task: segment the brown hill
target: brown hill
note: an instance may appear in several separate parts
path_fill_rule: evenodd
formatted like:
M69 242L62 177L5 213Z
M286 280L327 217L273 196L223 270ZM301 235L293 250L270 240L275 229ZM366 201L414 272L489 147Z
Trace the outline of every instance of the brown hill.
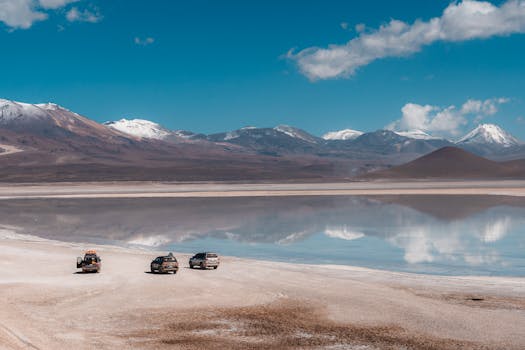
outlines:
M388 169L368 174L364 176L365 178L380 179L429 179L433 178L442 179L484 179L507 178L525 178L525 160L521 160L506 162L498 162L489 160L475 155L459 148L453 147L445 147L405 164Z

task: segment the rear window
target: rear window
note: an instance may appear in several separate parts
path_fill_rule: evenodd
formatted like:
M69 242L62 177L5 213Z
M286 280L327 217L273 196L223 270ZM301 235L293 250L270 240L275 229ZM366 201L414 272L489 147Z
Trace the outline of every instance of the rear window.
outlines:
M177 262L176 258L167 257L163 259L165 260L163 261L168 262Z
M216 258L218 257L217 254L213 253L208 253L207 256L209 258Z

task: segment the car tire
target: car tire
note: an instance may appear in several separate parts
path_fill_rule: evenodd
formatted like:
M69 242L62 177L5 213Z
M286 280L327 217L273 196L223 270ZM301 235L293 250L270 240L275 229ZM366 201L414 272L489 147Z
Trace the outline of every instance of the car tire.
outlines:
M217 266L212 267L215 269L216 269L219 267Z
M200 266L201 269L205 269L205 267L204 263L201 263Z
M191 270L192 269L194 268L193 264L189 264Z
M155 273L155 271L152 267L151 269L150 267L151 273Z

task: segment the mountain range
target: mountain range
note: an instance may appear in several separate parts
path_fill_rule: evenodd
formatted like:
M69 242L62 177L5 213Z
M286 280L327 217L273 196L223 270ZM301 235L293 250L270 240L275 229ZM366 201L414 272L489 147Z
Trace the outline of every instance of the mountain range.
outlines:
M496 125L483 124L456 141L434 137L418 130L399 132L388 130L364 132L347 129L328 133L320 138L296 127L281 125L271 128L246 127L236 130L207 135L185 130L171 130L151 121L139 119L111 121L101 124L55 104L32 104L0 99L0 181L157 180L165 181L240 180L276 180L301 179L316 180L350 178L367 172L391 168L408 162L444 147L453 146L493 160L508 160L525 158L525 147L523 143Z
M522 158L525 154L525 144L497 125L491 124L481 124L459 139L453 140L433 136L421 130L400 131L382 130L371 132L365 132L349 129L329 132L320 137L315 136L301 129L286 125L281 125L271 128L261 128L250 126L235 130L207 135L195 133L191 131L179 130L171 131L160 125L150 121L138 119L114 121L103 124L115 130L137 137L170 141L176 141L181 139L204 140L215 142L223 142L238 145L251 150L270 155L295 154L308 154L338 156L353 158L374 158L382 155L399 154L421 155L441 147L454 145L478 155L494 159L515 158Z

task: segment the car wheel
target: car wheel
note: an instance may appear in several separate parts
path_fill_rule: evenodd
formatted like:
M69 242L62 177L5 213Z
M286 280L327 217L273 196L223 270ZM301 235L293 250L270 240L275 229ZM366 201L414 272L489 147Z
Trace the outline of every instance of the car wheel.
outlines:
M204 263L201 263L200 266L201 269L205 269L205 267Z
M193 269L194 268L193 264L189 264L190 268Z
M217 269L218 267L219 266L214 266L214 269Z
M155 273L155 271L153 267L150 268L151 272L151 273Z

